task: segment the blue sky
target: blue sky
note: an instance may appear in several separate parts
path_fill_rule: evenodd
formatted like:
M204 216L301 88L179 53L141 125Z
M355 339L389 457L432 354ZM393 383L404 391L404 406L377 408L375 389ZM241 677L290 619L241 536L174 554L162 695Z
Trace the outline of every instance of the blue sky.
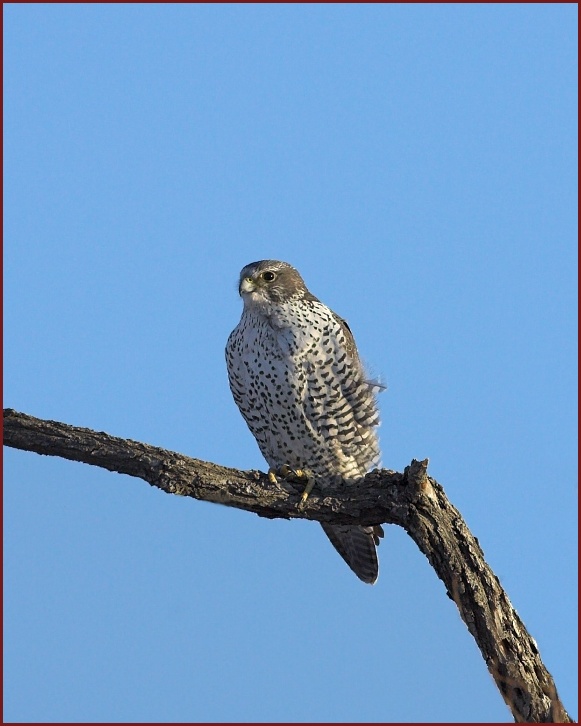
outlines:
M5 405L30 414L100 430L234 467L265 469L265 464L229 393L223 351L227 336L240 317L237 276L244 264L263 258L285 259L299 268L312 292L349 321L368 369L388 385L381 397L383 466L400 471L414 458L430 458L430 471L459 509L534 639L570 714L577 717L577 135L577 6L573 4L390 4L378 5L8 4L4 6L4 273ZM358 582L313 522L266 521L244 512L165 494L140 481L77 463L4 449L5 717L6 721L473 721L503 722L512 720L471 637L428 562L403 530L390 525L380 547L380 579L373 588Z

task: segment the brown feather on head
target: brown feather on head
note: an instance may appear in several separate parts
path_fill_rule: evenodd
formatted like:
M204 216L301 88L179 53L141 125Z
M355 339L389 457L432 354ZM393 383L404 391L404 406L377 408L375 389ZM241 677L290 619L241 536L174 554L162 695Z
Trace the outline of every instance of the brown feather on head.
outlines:
M283 303L293 298L301 298L316 299L309 292L299 272L288 263L274 260L263 260L247 264L240 273L239 290L240 295L247 293L259 293L264 299L274 303Z

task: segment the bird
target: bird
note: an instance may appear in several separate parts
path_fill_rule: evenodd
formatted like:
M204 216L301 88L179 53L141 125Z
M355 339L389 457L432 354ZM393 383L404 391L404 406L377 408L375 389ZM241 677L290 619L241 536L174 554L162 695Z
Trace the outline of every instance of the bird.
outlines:
M308 481L301 503L314 485L322 492L330 485L352 485L380 463L380 450L377 430L380 422L376 394L384 387L366 377L352 333L347 323L310 292L297 269L285 261L262 260L246 265L240 272L238 290L243 302L241 319L228 338L225 353L229 384L234 400L269 466L269 477L302 477ZM377 545L384 533L380 525L366 526L320 523L334 547L360 580L373 585L378 577Z

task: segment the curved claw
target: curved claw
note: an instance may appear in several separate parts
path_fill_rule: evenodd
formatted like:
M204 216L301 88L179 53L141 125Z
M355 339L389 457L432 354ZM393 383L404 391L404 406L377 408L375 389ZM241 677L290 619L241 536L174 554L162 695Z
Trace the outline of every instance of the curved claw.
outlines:
M306 478L307 482L306 486L302 494L298 507L301 511L304 507L307 499L309 495L313 489L315 485L315 478L313 474L310 470L306 469L304 470L300 470L301 478Z
M306 479L306 485L298 505L298 509L303 509L307 499L314 487L316 482L313 473L308 469L292 469L289 465L285 464L277 469L270 468L268 472L268 479L274 484L278 483L278 477L291 482L301 481Z

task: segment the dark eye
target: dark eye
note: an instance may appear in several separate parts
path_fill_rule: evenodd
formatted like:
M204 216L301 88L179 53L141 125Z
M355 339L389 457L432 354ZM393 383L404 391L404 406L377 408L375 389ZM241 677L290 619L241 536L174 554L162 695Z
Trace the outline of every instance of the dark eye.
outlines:
M275 273L271 271L264 271L261 276L266 282L272 282L276 277Z

